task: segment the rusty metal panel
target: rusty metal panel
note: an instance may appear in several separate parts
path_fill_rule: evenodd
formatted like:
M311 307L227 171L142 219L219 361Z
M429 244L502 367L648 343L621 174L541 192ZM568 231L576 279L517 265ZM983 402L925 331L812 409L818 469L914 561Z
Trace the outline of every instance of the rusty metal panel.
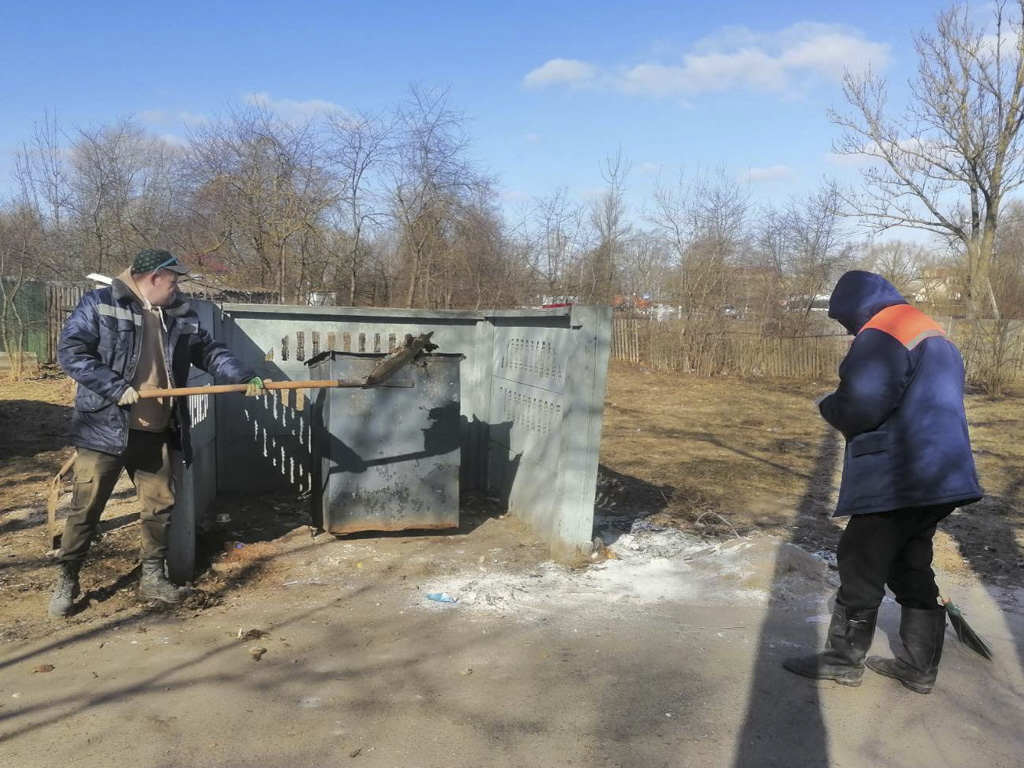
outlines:
M394 384L368 389L321 390L313 397L312 473L314 517L324 529L333 533L453 528L459 525L460 423L460 365L463 355L440 354L427 357L397 373ZM311 365L309 375L316 379L364 379L383 358L383 354L331 353ZM398 385L411 381L412 387Z

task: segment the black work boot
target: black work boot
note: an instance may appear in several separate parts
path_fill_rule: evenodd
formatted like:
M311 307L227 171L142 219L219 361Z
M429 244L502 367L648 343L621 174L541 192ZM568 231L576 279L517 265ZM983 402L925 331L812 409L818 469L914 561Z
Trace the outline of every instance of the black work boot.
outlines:
M822 653L785 659L782 663L787 670L812 679L831 680L845 686L860 686L863 674L864 659L872 641L877 617L877 609L865 610L852 610L837 604L834 610L825 649Z
M164 559L160 558L142 559L142 575L138 587L137 595L141 601L159 601L171 604L179 604L183 600L182 591L167 579L164 572Z
M942 609L918 609L902 607L900 635L905 651L893 659L874 656L867 659L867 666L877 673L899 680L908 689L921 694L929 694L935 683L943 647L947 613Z
M66 617L72 613L74 601L81 593L79 581L80 562L60 562L59 567L59 573L58 580L49 604L48 613L54 617Z

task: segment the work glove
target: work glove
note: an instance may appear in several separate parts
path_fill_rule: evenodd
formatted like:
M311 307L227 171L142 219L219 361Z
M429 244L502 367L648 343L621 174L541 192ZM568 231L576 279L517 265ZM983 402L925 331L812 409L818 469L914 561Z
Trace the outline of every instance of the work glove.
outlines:
M129 386L120 397L117 404L120 406L129 406L139 402L140 396L138 392L133 387Z
M135 389L135 387L128 387L125 391L121 393L121 396L118 400L119 406L133 406L138 400L138 393Z
M259 396L265 393L264 381L259 377L254 377L247 382L246 381L247 387L245 394L247 396Z

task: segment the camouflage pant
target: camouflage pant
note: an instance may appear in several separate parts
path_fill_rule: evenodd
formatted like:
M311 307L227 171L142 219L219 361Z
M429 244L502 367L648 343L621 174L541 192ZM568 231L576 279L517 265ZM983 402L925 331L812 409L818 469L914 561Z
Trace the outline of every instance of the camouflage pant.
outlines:
M137 489L140 505L142 558L165 558L171 513L174 502L173 475L168 432L156 433L130 429L126 453L121 457L80 448L74 466L74 487L71 508L65 524L59 557L60 562L82 562L97 531L104 508L123 470L127 471Z

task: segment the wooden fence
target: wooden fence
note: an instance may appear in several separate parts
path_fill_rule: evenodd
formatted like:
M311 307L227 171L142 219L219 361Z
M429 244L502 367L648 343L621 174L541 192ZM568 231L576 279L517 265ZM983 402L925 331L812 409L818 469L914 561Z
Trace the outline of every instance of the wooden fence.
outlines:
M84 294L89 288L79 285L57 284L50 284L48 294L48 314L49 356L47 362L56 362L57 347L62 329L69 315L73 311Z
M832 378L848 348L850 337L845 335L813 335L790 337L765 336L731 321L723 326L691 324L678 320L659 321L653 318L615 317L613 326L612 355L614 359L640 364L657 371L675 371L705 376L722 375L761 376L812 380ZM937 318L961 349L971 378L978 382L1024 383L1024 321L1014 320L998 324L993 321L970 322L945 318ZM64 324L88 287L80 285L55 283L32 283L19 295L19 312L24 328L24 353L34 360L47 363L55 362L59 336Z
M722 375L758 376L814 380L834 378L851 340L847 335L817 335L790 337L766 336L750 331L715 328L688 327L680 321L661 321L645 318L614 318L612 358L639 364L656 371L673 371L705 376ZM996 377L1005 382L1024 382L1024 323L1017 321L1003 327L998 334L993 328L947 319L940 320L963 352L970 376L977 380L990 381Z
M8 336L16 344L20 343L22 358L30 363L55 363L58 342L61 330L68 316L88 288L78 285L37 281L28 281L17 287L15 303L2 320L8 327ZM4 348L3 339L0 333L0 352L7 361L9 351ZM8 289L13 291L9 283Z

